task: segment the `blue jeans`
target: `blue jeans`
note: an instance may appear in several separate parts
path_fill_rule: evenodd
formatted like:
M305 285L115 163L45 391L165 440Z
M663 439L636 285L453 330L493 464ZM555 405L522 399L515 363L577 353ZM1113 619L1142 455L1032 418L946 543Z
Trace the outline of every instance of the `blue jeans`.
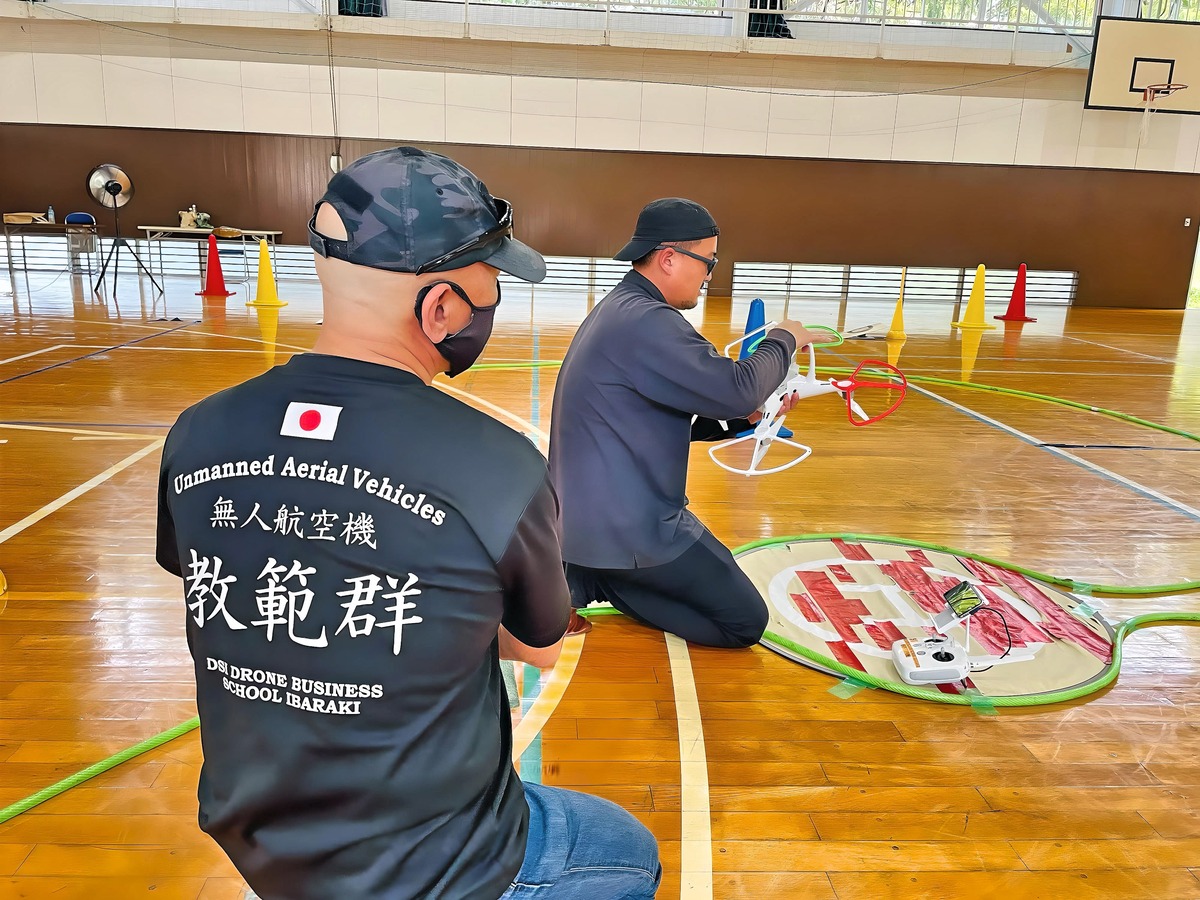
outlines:
M528 841L524 862L513 884L500 900L653 900L662 875L656 840L646 828L624 809L606 800L578 792L526 783L524 789L530 812Z

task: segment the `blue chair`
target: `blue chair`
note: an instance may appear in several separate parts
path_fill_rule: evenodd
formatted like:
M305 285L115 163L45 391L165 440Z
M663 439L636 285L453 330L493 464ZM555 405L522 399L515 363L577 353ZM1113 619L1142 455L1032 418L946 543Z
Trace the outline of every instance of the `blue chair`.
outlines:
M66 231L70 271L74 274L93 273L94 268L91 256L97 252L97 234L95 228L97 223L94 216L85 212L72 212L64 218L63 223L68 226L83 226L78 228L67 227ZM80 260L85 254L88 258L88 268L84 269Z

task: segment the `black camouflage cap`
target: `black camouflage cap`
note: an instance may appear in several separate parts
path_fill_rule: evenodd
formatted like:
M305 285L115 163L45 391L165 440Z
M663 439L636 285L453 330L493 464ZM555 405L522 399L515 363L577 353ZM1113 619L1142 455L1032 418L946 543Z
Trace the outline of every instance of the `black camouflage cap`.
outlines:
M707 209L693 201L681 198L666 198L652 201L644 207L639 215L632 240L615 255L615 260L630 261L640 259L663 243L699 240L719 235L719 230L715 221Z
M547 274L544 260L540 254L511 236L512 210L506 201L491 196L482 180L450 158L411 147L397 147L360 157L331 179L324 195L318 202L309 225L309 244L318 254L373 268L406 273L448 271L482 261L527 282L541 282ZM334 240L316 232L316 210L328 202L337 211L347 231L347 241Z

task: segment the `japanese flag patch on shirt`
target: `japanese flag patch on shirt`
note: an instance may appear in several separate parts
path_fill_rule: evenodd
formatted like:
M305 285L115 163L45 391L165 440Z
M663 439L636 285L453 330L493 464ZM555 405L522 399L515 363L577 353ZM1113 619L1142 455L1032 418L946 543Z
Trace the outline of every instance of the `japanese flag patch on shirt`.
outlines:
M288 406L279 435L329 441L334 438L342 407L311 403L291 402Z

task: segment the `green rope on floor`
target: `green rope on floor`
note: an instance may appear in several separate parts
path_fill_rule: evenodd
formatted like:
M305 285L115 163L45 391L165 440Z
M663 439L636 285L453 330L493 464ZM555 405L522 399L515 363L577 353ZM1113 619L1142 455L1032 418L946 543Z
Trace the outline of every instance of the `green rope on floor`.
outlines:
M907 381L923 384L933 384L1012 396L1058 405L1102 415L1132 424L1175 435L1191 441L1200 442L1200 435L1118 411L1044 394L999 386L960 381L925 375L906 375ZM538 360L518 363L487 363L477 364L471 369L492 370L512 370L536 368L549 368L561 366L562 362L555 360ZM817 367L817 372L823 374L850 374L854 369L845 367L822 367ZM866 369L872 374L895 379L894 373L884 370ZM818 347L833 346L838 344L817 344ZM813 326L829 330L823 326Z
M1112 661L1102 675L1087 684L1068 690L1016 697L993 697L980 694L946 694L939 691L878 678L803 647L773 632L764 633L764 640L774 643L827 669L871 687L879 688L914 698L935 702L976 707L988 705L995 707L1029 707L1073 700L1098 691L1112 683L1118 677L1122 654L1122 641L1136 630L1153 625L1174 624L1200 624L1200 613L1177 613L1154 613L1135 617L1119 624L1115 630Z
M735 556L760 547L804 541L838 539L852 541L872 541L932 550L991 564L1031 577L1039 581L1061 587L1071 592L1089 595L1145 596L1183 593L1200 590L1200 580L1189 580L1171 584L1140 586L1123 586L1105 585L1050 575L984 555L923 541L892 536L850 533L811 533L778 538L770 538L752 542L732 550Z
M1144 427L1175 435L1193 441L1200 442L1200 435L1117 411L1039 393L1010 388L921 375L906 375L906 380L915 383L934 384L1019 397L1099 414ZM838 367L818 367L817 371L824 374L847 374L853 372L852 368ZM867 369L871 374L896 380L895 374L886 370Z
M200 724L197 716L185 722L115 754L75 774L28 797L0 810L0 824L5 822L54 797L129 760L161 746L197 728Z

